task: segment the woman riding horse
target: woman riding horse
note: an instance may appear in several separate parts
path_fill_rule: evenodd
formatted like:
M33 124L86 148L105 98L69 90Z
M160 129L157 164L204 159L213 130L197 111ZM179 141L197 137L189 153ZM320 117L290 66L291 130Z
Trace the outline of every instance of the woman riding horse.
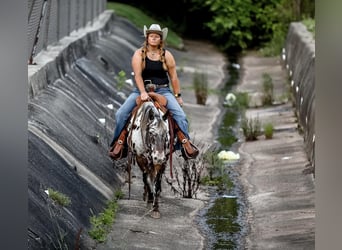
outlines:
M182 108L183 102L180 91L180 85L176 70L176 65L175 60L170 51L164 49L164 42L167 36L168 28L161 29L158 24L152 24L148 29L144 25L144 32L145 40L143 46L135 51L132 60L132 66L136 83L136 87L123 104L117 111L115 116L117 124L115 128L112 142L110 145L109 155L112 159L116 160L126 156L125 152L127 132L127 123L136 104L136 98L140 95L141 101L146 101L148 97L147 91L152 87L156 93L161 94L167 98L167 107L176 123L176 127L175 131L178 139L175 149L182 149L183 157L187 159L196 158L199 153L198 148L189 141L188 122L185 114ZM173 94L169 86L169 78L171 82Z

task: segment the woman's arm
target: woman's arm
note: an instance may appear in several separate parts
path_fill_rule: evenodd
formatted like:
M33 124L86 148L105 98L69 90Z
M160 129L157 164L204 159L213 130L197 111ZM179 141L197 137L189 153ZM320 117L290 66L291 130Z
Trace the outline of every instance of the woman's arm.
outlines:
M180 95L181 91L180 84L177 74L176 67L176 63L174 58L172 54L167 50L166 49L165 55L166 63L168 68L168 72L170 79L173 91L178 102L181 106L183 105L183 101Z
M142 64L141 49L137 49L133 55L132 60L132 67L134 74L135 81L136 85L140 92L141 100L146 100L148 97L148 95L145 89L143 80L142 75Z

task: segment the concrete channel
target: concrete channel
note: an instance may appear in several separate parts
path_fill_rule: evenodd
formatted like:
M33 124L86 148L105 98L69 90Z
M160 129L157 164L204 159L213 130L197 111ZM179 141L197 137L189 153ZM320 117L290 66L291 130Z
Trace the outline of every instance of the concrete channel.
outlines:
M66 239L72 247L80 228L84 228L81 243L82 249L206 249L206 241L194 220L201 208L208 204L210 197L205 187L200 189L195 199L182 198L174 194L166 183L163 184L160 208L162 216L159 220L152 219L142 199L142 182L140 173L136 168L132 186L131 199L124 198L119 201L119 210L106 243L96 245L85 232L90 226L88 217L103 210L106 201L123 182L125 176L113 164L107 155L107 142L105 137L95 141L94 136L105 129L98 118L106 117L110 126L106 127L104 134L111 133L115 121L108 114L107 103L114 103L116 109L123 100L113 82L113 73L123 69L130 73L128 60L142 33L125 20L107 14L103 33L94 32L80 40L80 46L70 44L58 57L53 49L43 53L37 65L29 67L29 141L29 244L34 248L47 248L49 242L46 234L52 234L54 224L46 222L52 219L47 208L49 200L44 190L50 187L57 189L71 197L73 201L70 207L62 209L52 204L53 209L58 215L59 223L68 233ZM238 151L241 155L241 161L236 165L239 181L243 184L248 211L247 218L249 226L245 245L238 249L314 249L314 180L305 149L303 138L297 129L298 122L290 99L267 108L256 105L245 112L248 117L258 116L262 122L271 121L276 125L273 140L260 139L253 142L241 142ZM205 106L197 104L192 85L193 72L199 71L207 74L210 88L219 90L226 80L228 59L211 44L195 41L185 41L186 51L172 50L178 62L185 111L188 115L191 138L204 148L216 143L216 135L222 112L223 99L216 95L209 95ZM262 58L252 54L248 54L241 58L241 79L236 90L251 92L257 104L260 97L262 73L269 73L274 80L277 95L281 96L288 91L287 73L279 58ZM122 188L127 198L127 185L123 185ZM127 95L131 88L127 86L123 91ZM103 66L103 59L113 67ZM174 161L176 165L181 159L176 155ZM87 44L94 40L96 44Z

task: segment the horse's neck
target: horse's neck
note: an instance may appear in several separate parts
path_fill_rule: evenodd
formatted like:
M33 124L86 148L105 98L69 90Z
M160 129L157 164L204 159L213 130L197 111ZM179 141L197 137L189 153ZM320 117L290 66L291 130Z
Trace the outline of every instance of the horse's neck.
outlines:
M128 128L129 132L129 144L132 144L132 140L137 146L141 147L145 144L144 143L146 137L147 127L148 120L147 122L148 117L146 115L146 110L149 108L153 108L150 106L154 104L151 102L142 102L132 114Z
M137 152L142 152L147 149L148 149L149 145L147 145L148 142L147 138L147 134L151 129L162 130L162 131L156 133L168 133L168 121L161 121L164 123L161 128L159 122L155 122L151 120L150 121L149 112L153 111L153 113L159 117L154 119L162 119L163 112L157 109L152 102L146 102L142 103L135 113L131 118L129 128L129 140L128 144L132 147L134 146ZM153 127L154 126L158 126L159 127Z

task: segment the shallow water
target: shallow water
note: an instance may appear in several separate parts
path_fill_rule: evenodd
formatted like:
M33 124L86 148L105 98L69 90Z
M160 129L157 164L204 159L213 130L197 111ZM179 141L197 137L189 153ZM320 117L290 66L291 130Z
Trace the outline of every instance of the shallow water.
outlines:
M244 236L248 230L245 221L245 206L242 189L237 177L237 171L233 169L237 163L231 164L228 163L224 165L223 174L227 175L232 183L232 187L221 190L214 187L209 187L210 201L208 205L200 211L197 222L200 226L200 230L206 239L205 249L244 249ZM225 112L218 130L218 140L220 144L220 150L230 150L237 147L238 136L237 129L238 119L240 115L240 111L232 108L225 108L223 111ZM229 58L230 64L228 68L229 75L229 79L224 87L222 91L226 94L232 91L233 87L237 84L239 77L239 70L233 66L238 61L234 58Z

